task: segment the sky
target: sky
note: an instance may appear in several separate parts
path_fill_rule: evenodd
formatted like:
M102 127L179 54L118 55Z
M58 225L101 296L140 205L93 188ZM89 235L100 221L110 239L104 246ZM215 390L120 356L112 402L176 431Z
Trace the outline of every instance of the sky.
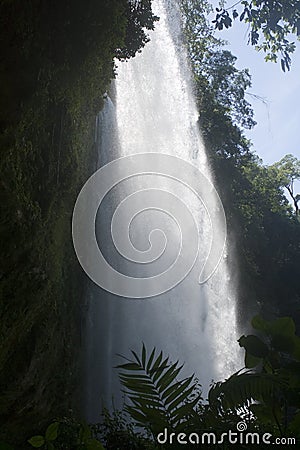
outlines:
M264 102L254 99L250 95L246 95L247 100L252 104L257 124L252 131L246 131L246 135L253 143L253 149L263 160L264 164L271 164L281 159L285 154L290 153L300 158L300 144L299 140L300 124L300 42L297 42L297 48L292 57L292 66L290 72L283 72L279 63L264 62L264 52L257 52L251 45L247 45L247 26L235 20L234 26L230 29L217 33L221 38L230 42L229 48L234 55L238 57L236 65L240 69L249 68L252 78L252 86L248 92L264 98Z

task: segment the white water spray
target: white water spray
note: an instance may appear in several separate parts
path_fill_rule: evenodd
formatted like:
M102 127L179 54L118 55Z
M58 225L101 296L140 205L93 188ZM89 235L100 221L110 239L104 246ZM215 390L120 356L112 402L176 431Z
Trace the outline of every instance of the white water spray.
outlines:
M90 290L90 306L87 325L86 413L88 420L97 421L103 400L109 408L113 395L118 405L120 398L117 374L113 367L122 361L115 354L128 355L131 348L139 352L143 341L150 352L153 346L185 364L186 374L196 373L206 393L212 379L216 380L223 379L241 366L238 351L234 287L231 282L225 254L217 270L206 284L199 285L198 278L211 245L212 229L207 211L195 194L173 179L160 178L154 174L144 174L115 187L104 199L99 211L96 228L99 245L108 261L121 272L137 277L152 277L164 271L174 260L178 251L178 227L164 211L168 211L168 201L162 196L159 209L135 216L130 228L130 239L142 253L149 248L149 236L154 229L163 230L171 242L162 258L150 264L138 264L123 260L114 247L109 231L115 209L129 196L142 189L158 188L165 192L173 192L189 208L198 224L200 235L200 249L197 261L192 270L184 280L174 288L153 298L138 300L118 297L94 286ZM191 87L190 75L185 51L180 45L179 13L176 2L169 2L168 9L164 0L154 0L153 5L154 13L161 18L150 36L151 42L146 45L142 52L128 62L118 63L116 86L116 100L107 99L103 110L98 117L97 139L99 151L99 167L122 156L148 152L176 156L194 165L208 178L213 181L197 122L198 115ZM210 208L217 208L217 202L212 199ZM139 209L143 211L143 202L137 199ZM192 186L196 180L189 180Z

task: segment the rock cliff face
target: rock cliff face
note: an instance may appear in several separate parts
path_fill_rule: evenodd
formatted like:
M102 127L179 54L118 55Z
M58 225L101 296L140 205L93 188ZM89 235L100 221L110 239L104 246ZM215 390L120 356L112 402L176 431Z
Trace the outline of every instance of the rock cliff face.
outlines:
M78 407L79 359L81 300L85 280L74 255L71 239L71 216L76 197L82 185L95 168L96 158L94 139L96 115L102 107L103 97L115 72L114 56L128 57L146 42L146 36L141 26L153 24L150 2L142 2L143 8L138 8L125 0L85 2L81 1L47 2L31 0L24 5L17 0L0 4L0 36L2 57L0 65L1 189L1 229L0 370L1 395L0 402L0 437L18 444L58 414L64 414L75 403Z

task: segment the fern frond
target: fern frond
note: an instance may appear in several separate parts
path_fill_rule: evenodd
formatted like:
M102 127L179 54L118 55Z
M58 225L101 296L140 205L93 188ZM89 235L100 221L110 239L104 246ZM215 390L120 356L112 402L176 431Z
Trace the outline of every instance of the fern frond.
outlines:
M177 378L181 371L183 366L177 361L173 364L161 351L156 358L156 350L154 347L148 359L145 345L142 344L141 358L133 351L131 351L134 359L132 361L125 358L127 362L116 367L120 370L119 377L130 403L125 406L126 410L136 422L140 426L150 429L153 434L167 427L171 429L183 428L184 424L196 413L194 408L200 400L200 395L193 395L196 391L197 383L194 379L194 375L188 378L178 381Z

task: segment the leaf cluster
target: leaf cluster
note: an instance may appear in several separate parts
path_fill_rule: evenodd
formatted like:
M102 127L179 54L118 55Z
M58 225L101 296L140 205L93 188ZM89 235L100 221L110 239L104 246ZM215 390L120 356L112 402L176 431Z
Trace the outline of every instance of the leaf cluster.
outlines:
M295 0L276 0L271 2L264 0L242 0L227 8L223 7L216 8L216 15L213 21L216 29L221 30L224 28L229 28L233 25L233 21L237 19L248 24L250 29L248 37L248 42L258 50L262 50L266 53L265 60L276 62L279 55L282 71L290 70L291 60L291 56L296 47L294 42L290 40L290 34L294 33L299 40L300 34L300 8L299 1Z
M269 321L265 320L260 316L255 316L252 320L252 326L261 336L254 335L242 336L239 340L239 345L245 349L245 364L246 370L234 374L224 382L217 383L211 390L209 394L209 403L222 415L226 410L243 408L252 414L251 419L264 427L271 427L274 433L281 435L295 435L299 438L299 431L298 426L300 414L300 339L295 332L295 325L291 317L283 317Z
M299 208L298 204L300 200L300 194L295 192L295 187L294 183L296 180L300 180L300 161L294 155L288 154L278 162L272 165L271 168L273 168L277 175L280 181L281 185L286 188L293 202L295 211L297 217L299 213Z
M235 66L237 58L229 51L223 48L225 43L216 37L213 29L206 18L210 11L210 5L204 0L181 0L181 7L184 24L184 34L188 52L195 78L196 95L198 99L202 129L206 133L208 127L220 126L221 116L226 123L228 129L228 121L232 122L233 133L235 125L239 125L245 128L251 128L255 125L252 108L245 98L245 92L251 85L251 79L248 70L238 70Z
M84 422L80 422L74 419L68 418L62 418L64 419L59 419L48 426L44 435L36 435L27 440L32 447L50 450L104 450L104 448L100 441L95 437L90 426L89 426Z
M101 442L103 442L106 450L113 450L119 448L123 450L151 450L154 448L153 441L150 437L143 432L141 432L134 426L134 422L126 412L114 409L110 411L104 407L102 414L102 419L100 423L92 425L91 427L95 434L100 437Z
M118 366L121 382L129 401L126 405L126 411L137 426L150 432L155 440L158 433L165 429L177 432L215 432L235 429L238 422L243 419L253 431L268 432L275 436L294 436L299 438L300 402L300 339L295 332L295 325L291 317L283 317L269 321L265 320L260 316L255 316L252 320L252 325L259 335L242 336L239 340L239 345L245 349L245 368L231 375L228 379L212 384L208 394L208 403L204 404L198 394L198 385L193 382L194 376L179 381L175 380L182 368L177 362L173 364L160 353L156 357L154 348L149 357L143 344L140 357L133 351L133 360Z
M164 357L163 352L156 356L156 351L154 347L149 357L143 343L141 358L132 350L133 359L126 363L118 366L120 380L124 389L125 394L129 401L126 405L125 409L133 419L137 426L146 427L155 437L162 428L168 427L174 430L180 431L189 427L196 416L195 409L201 398L201 394L197 390L197 384L193 376L180 380L177 379L182 367L178 362L172 363L168 357Z
M137 2L128 1L125 7L125 12L127 20L126 33L123 47L116 49L116 57L122 60L125 60L134 56L137 52L141 52L144 46L149 40L146 30L153 30L155 22L159 20L159 17L153 15L151 8L151 0L141 0Z

